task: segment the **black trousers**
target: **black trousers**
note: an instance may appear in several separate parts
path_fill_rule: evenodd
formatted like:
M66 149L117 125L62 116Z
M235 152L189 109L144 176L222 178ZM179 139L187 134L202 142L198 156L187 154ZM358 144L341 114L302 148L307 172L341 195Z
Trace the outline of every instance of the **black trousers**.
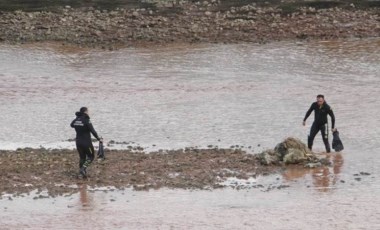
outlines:
M94 148L91 144L91 146L85 146L77 144L77 148L79 155L80 159L79 162L79 166L80 168L84 167L88 167L92 162L94 160L95 154L94 155L95 151Z
M312 150L313 142L315 137L320 130L322 137L326 150L326 152L331 152L330 145L328 139L329 132L328 131L328 125L327 123L323 125L319 125L314 122L312 126L310 131L310 135L308 137L308 147L311 151Z

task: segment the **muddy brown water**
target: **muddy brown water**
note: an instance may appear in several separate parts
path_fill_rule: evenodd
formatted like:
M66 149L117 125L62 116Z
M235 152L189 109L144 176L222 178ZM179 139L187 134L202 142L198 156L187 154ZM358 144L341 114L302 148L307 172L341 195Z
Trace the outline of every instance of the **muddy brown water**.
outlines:
M330 229L380 229L380 190L379 181L380 120L379 114L380 78L380 39L333 41L303 43L285 42L257 45L248 44L228 45L175 46L156 48L122 49L117 51L85 50L54 45L0 46L0 125L0 149L13 149L20 147L73 147L73 143L64 141L73 137L73 132L68 125L76 109L83 105L90 107L95 128L108 140L135 142L149 150L215 145L222 147L239 145L254 153L273 146L288 135L305 140L313 118L308 119L307 127L301 126L303 116L316 94L323 93L334 109L345 148L344 153L331 155L333 166L319 169L290 168L282 174L257 178L253 183L262 184L263 188L238 190L222 189L211 191L170 190L164 189L142 192L129 190L119 191L98 191L103 188L88 188L82 184L78 185L78 194L53 198L32 199L39 195L32 194L19 197L4 195L0 203L1 214L0 223L4 229L66 229L92 227L99 229ZM315 147L317 151L323 152L322 140L317 135ZM126 145L114 145L115 148L126 148ZM290 185L278 190L277 185Z

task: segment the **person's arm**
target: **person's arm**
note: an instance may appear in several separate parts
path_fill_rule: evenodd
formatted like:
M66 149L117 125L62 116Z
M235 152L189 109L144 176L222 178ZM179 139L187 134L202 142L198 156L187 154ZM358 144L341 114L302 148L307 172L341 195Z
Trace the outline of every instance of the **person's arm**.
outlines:
M70 126L73 128L74 128L74 124L76 119L75 119L71 122Z
M336 128L335 127L335 116L332 109L330 108L328 113L331 118L332 125L332 129Z
M304 118L303 122L306 122L307 119L311 114L313 110L313 105L315 104L312 104L306 114Z
M101 140L101 137L100 139L92 124L90 120L86 120L86 124L93 136L99 141Z

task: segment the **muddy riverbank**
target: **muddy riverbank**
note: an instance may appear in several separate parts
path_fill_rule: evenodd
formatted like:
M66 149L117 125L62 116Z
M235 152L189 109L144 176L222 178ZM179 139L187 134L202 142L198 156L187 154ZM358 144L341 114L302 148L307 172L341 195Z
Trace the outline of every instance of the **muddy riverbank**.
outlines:
M107 160L100 162L94 161L88 170L89 178L83 179L78 177L78 153L74 150L21 149L16 151L0 151L0 165L2 173L0 177L0 193L22 194L34 190L47 190L49 195L53 196L77 190L73 185L80 183L85 183L89 186L99 187L106 186L113 186L120 189L130 187L136 190L156 189L161 187L191 189L203 189L224 187L221 183L228 178L234 177L245 180L280 170L280 167L264 166L260 165L256 156L239 150L225 149L192 149L158 152L147 154L139 152L107 150Z
M380 11L376 4L368 8L359 7L354 4L329 4L325 5L285 4L258 4L254 2L247 2L247 4L227 4L213 0L201 2L184 2L149 5L143 5L147 8L126 8L120 7L106 10L93 7L84 7L74 8L67 6L47 11L42 10L27 12L21 10L0 12L0 41L7 43L23 43L47 41L75 44L81 46L113 49L122 46L157 45L165 45L169 43L215 43L264 42L284 40L305 39L319 40L349 38L378 37L380 33Z

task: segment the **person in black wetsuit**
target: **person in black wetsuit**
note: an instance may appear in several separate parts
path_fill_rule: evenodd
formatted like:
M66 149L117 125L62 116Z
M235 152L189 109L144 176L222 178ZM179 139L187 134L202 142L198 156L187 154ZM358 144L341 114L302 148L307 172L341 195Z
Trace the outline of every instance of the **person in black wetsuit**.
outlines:
M90 120L88 109L86 107L82 107L79 112L75 113L76 117L71 123L71 128L75 128L76 134L76 146L80 157L79 166L80 170L80 174L84 177L86 177L87 171L86 172L87 167L91 164L95 157L95 153L91 138L91 133L98 141L103 142L102 138L99 137L92 124Z
M313 142L315 137L319 131L321 131L322 137L326 150L326 152L331 152L330 145L328 139L329 132L328 131L328 120L327 115L331 116L332 128L333 133L335 130L335 117L332 109L326 102L323 95L318 95L317 97L317 101L313 103L307 112L304 118L303 123L304 127L306 125L306 121L313 111L314 111L315 118L310 131L310 135L308 137L308 147L311 151L312 150Z

